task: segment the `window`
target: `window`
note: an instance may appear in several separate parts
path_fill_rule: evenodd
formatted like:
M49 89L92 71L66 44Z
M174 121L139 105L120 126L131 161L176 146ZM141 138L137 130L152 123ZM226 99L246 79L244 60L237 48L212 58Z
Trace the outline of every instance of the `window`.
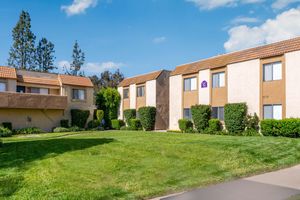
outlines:
M38 93L42 94L46 94L45 95L49 94L49 89L47 88L40 88L40 92Z
M263 109L264 115L264 119L282 119L282 105L264 105Z
M224 107L212 107L212 118L214 118L218 119L222 121L224 120Z
M183 117L184 119L188 119L191 120L192 118L191 109L189 108L184 108L183 113Z
M0 92L5 92L6 90L6 83L0 82Z
M78 100L85 100L85 90L81 89L73 89L73 99Z
M137 87L137 97L143 97L145 94L145 86L139 86L141 87Z
M40 89L39 88L35 88L33 87L31 88L30 89L30 93L32 93L39 94L40 93Z
M214 73L212 76L212 87L215 88L225 87L225 72L221 72L219 73Z
M184 81L184 91L190 91L197 90L197 81L196 77L191 77L193 78L185 78Z
M266 81L281 80L282 78L282 63L280 62L276 62L274 63L264 64L263 67L263 80Z
M129 89L124 89L123 92L123 98L125 99L129 98Z
M40 88L33 87L29 88L30 93L41 94L49 94L49 89L47 88ZM25 87L21 86L18 86L17 89L17 91L23 93L25 91Z
M26 89L25 86L17 86L17 92L20 93L25 93Z

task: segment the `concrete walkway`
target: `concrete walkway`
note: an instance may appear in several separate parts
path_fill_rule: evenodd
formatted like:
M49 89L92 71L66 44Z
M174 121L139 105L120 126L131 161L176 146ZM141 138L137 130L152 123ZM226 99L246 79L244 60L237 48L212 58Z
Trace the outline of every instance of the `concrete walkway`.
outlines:
M277 171L255 176L234 181L219 184L200 189L158 198L155 198L155 200L300 200L300 165Z

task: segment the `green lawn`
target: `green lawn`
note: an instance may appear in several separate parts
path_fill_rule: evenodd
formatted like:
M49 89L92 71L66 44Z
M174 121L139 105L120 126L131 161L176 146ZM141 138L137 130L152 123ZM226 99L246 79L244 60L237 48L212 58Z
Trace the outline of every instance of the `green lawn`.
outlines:
M300 162L300 139L261 137L248 137L216 136L192 134L152 133L107 131L108 132L83 132L79 134L69 133L35 135L30 137L16 137L4 139L4 147L0 148L0 198L17 199L120 199L142 199L215 183L240 177L293 165Z

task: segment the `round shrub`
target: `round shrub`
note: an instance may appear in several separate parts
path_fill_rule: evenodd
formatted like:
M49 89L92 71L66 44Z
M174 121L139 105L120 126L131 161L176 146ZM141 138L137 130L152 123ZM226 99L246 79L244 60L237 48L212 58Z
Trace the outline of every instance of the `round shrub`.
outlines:
M187 133L192 131L193 129L193 125L192 121L185 119L180 119L179 121L178 119L179 127L182 133Z
M150 106L148 107L143 107L139 108L138 112L140 121L141 121L142 126L145 131L150 131L155 129L155 124L156 112L156 108L154 107L150 107Z
M203 131L207 128L208 128L209 124L210 123L208 123L211 116L211 107L208 105L195 105L191 107L192 116L195 127L195 128L198 132L202 132Z
M55 133L66 132L70 132L69 128L61 127L57 127L53 129L54 134Z
M86 124L88 118L90 114L90 111L88 110L82 110L76 109L72 109L71 112L71 122L72 126L77 126L81 128L84 128Z
M222 130L222 125L219 119L210 119L209 122L209 132L217 132Z
M224 118L225 126L228 132L229 132L232 134L238 134L244 131L245 129L246 123L247 107L246 103L234 103L230 104L226 104L224 108Z
M126 109L126 111L125 109L123 113L124 115L125 121L128 127L129 125L130 127L130 121L131 119L135 119L136 117L136 110L134 109Z
M141 121L138 119L131 119L130 122L130 128L129 126L130 130L142 130L142 128Z
M0 137L11 137L12 135L12 131L7 128L1 127L0 128Z
M87 126L89 130L90 129L96 128L100 126L101 122L97 120L93 120L89 121Z
M112 127L113 129L120 130L121 127L124 126L125 126L125 122L123 120L115 119L111 121Z

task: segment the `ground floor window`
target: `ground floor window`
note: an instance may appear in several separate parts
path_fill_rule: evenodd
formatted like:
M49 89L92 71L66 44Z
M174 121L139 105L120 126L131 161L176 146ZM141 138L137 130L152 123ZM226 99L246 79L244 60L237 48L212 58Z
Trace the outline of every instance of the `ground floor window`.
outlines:
M282 119L282 105L278 104L273 104L275 105L264 105L263 109L264 119Z
M218 119L222 121L224 120L224 107L212 107L212 118L214 118Z
M189 108L184 108L183 113L183 117L184 119L188 119L191 120L192 118L191 109Z

